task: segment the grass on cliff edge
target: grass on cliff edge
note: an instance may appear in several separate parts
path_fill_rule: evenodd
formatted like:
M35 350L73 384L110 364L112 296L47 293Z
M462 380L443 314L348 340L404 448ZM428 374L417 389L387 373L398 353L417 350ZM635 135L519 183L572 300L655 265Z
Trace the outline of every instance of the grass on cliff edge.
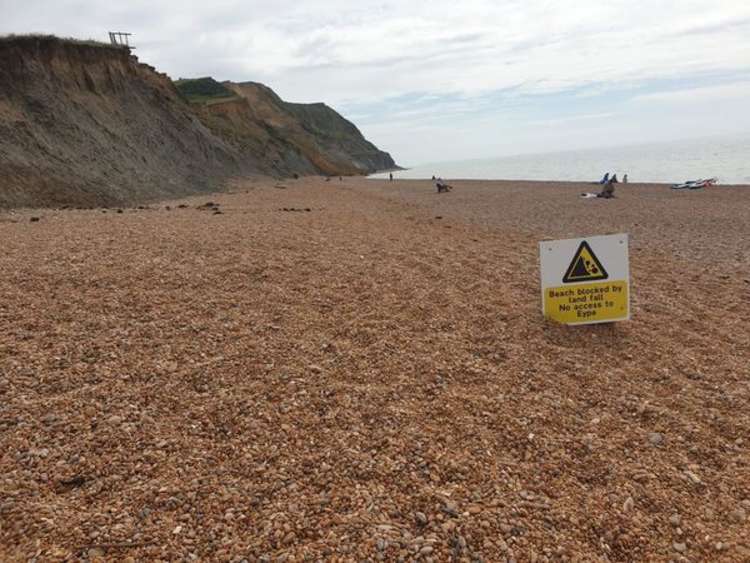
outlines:
M237 98L236 95L222 84L210 77L193 79L185 79L181 78L175 81L174 84L178 91L191 103L209 104Z
M120 48L112 45L111 43L92 39L86 39L86 40L69 37L60 37L48 34L38 34L31 33L27 34L14 34L0 35L0 44L21 43L36 41L47 42L56 42L94 47L103 48Z

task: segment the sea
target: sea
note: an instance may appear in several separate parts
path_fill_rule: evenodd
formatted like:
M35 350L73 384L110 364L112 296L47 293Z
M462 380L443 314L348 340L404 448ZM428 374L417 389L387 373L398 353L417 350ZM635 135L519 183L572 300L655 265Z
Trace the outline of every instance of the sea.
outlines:
M750 185L750 133L748 136L714 137L670 142L536 154L527 154L486 159L439 162L414 166L407 169L394 172L394 177L401 179L428 179L434 176L446 179L488 179L555 181L597 181L607 172L617 174L620 180L627 173L629 182L679 183L690 180L710 178L717 178L719 184L737 184ZM371 176L375 178L388 178L388 172Z

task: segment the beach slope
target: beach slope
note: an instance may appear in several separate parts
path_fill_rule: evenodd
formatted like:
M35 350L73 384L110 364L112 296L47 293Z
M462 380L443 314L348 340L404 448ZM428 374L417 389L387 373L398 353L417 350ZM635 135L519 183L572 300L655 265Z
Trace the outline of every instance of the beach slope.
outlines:
M679 194L663 186L628 186L612 201L578 199L590 185L457 181L453 192L438 196L430 183L310 179L280 183L264 180L236 183L229 192L140 209L75 211L23 210L0 215L0 294L0 559L244 560L607 561L748 561L750 394L750 260L747 250L750 189L726 188ZM540 239L630 232L634 319L626 323L570 328L544 322L540 312L538 245Z

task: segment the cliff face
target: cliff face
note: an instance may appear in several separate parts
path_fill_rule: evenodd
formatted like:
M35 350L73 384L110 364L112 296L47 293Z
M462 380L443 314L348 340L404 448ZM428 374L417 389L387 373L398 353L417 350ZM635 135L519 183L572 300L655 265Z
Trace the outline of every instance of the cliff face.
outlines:
M326 174L363 174L396 167L395 163L389 154L380 150L374 145L365 139L357 127L325 104L301 104L285 102L265 85L253 82L235 83L227 82L223 84L238 96L248 101L254 116L274 132L298 149L299 153L308 159L319 172Z
M350 159L331 159L312 137L306 135L296 120L286 116L274 106L268 106L266 97L249 99L233 93L231 99L223 94L219 97L187 96L190 100L200 100L191 105L203 123L215 134L224 139L242 154L255 155L263 163L265 172L279 176L324 174L337 175L353 175L368 172L355 166Z
M227 142L210 131L194 114L188 104L183 101L168 78L141 64L124 49L62 41L57 38L30 38L0 39L0 207L72 205L119 205L215 189L226 176L260 170L258 163L246 158Z
M352 124L322 104L311 105L287 104L266 87L258 84L221 84L222 95L215 99L211 90L198 103L181 93L167 76L140 62L127 50L100 44L73 42L50 37L0 37L0 207L75 205L79 206L124 205L215 190L229 177L256 173L278 175L307 174L358 175L394 165L391 158L366 141Z

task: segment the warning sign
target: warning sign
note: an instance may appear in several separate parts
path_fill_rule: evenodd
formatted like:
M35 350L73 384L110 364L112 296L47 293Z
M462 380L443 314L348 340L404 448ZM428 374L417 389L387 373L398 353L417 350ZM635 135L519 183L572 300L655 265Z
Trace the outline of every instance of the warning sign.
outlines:
M590 281L608 279L608 274L586 241L584 239L581 243L563 278L563 283Z
M586 324L624 320L629 319L629 284L628 235L622 234L553 241L540 242L540 253L543 313L547 318L566 324Z

